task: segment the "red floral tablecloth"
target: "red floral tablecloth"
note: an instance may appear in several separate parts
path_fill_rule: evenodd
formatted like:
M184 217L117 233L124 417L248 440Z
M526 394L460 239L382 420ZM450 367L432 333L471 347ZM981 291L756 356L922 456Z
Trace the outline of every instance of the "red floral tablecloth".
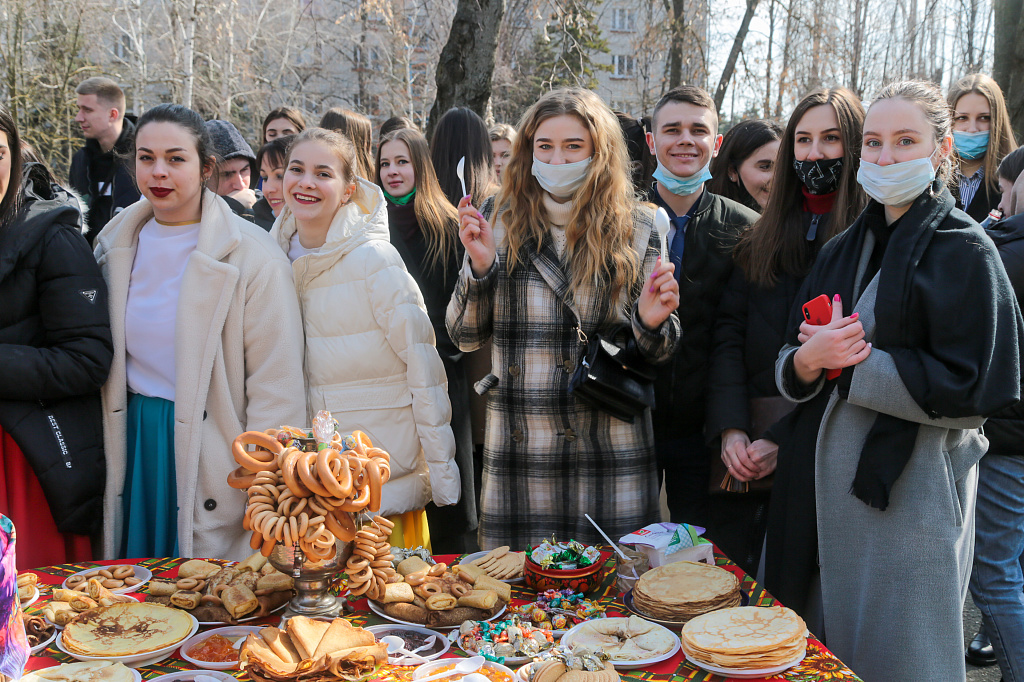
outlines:
M816 639L809 637L806 657L802 663L780 675L761 679L792 682L861 682L858 677ZM686 662L681 652L670 659L643 670L619 671L624 682L717 682L728 679L699 669ZM69 564L35 570L40 578L41 599L27 609L29 613L38 612L49 597L47 586L60 585L67 576L96 564ZM769 606L778 603L764 589L725 556L716 551L716 561L718 565L734 573L742 582L742 589L750 595L750 605ZM605 606L609 615L628 615L614 586L613 559L608 559L603 581L598 591L588 596ZM176 652L164 661L138 669L144 679L150 680L168 674L194 668ZM150 569L156 578L177 576L177 566L187 559L166 558L105 562L101 564L136 563ZM51 644L41 655L32 657L27 666L29 671L75 660ZM357 626L381 624L385 621L369 611L365 599L354 603L355 613L344 616ZM413 668L385 666L375 679L385 682L407 682L411 679ZM524 586L513 585L513 603L533 602L536 593ZM249 679L243 672L234 672L234 676L241 680ZM277 619L273 617L256 623L276 624ZM441 556L438 561L449 561L455 558Z

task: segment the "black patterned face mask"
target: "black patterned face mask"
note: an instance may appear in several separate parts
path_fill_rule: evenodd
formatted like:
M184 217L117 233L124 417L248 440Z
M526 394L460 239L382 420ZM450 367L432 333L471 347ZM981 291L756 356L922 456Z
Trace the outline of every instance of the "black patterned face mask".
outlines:
M832 159L822 159L811 161L794 159L793 166L799 178L811 194L818 195L831 193L837 189L842 169L843 157Z

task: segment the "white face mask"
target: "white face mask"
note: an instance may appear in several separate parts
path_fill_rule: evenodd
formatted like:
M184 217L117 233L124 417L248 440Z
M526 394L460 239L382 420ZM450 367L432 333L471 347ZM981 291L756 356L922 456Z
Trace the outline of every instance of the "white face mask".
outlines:
M592 156L574 163L558 164L550 164L542 162L535 157L533 163L532 172L543 189L555 196L563 197L570 196L583 184Z
M882 204L890 206L903 206L911 203L932 184L935 178L936 170L932 163L933 154L925 157L883 166L862 160L858 173L858 181L868 196Z

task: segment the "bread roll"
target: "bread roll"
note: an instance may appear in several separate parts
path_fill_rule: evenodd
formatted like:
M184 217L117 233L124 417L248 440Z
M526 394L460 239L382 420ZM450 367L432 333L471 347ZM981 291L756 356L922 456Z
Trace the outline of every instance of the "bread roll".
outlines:
M215 564L205 561L193 559L185 562L179 567L178 578L187 578L191 577L204 579L220 571L221 567Z
M503 602L508 603L511 597L511 586L507 583L494 579L486 575L477 578L474 584L475 590L494 590Z
M399 563L396 570L402 575L405 576L420 571L426 571L430 569L430 565L418 557L414 556L406 559Z
M426 599L426 605L428 610L433 611L438 611L449 610L455 607L457 603L456 598L449 594L442 593L438 594L435 594Z
M498 597L496 592L492 590L473 590L458 598L458 606L483 609L489 609L495 606Z
M173 606L187 610L192 610L199 606L202 596L198 591L179 590L170 597L170 602Z
M149 582L146 589L152 596L165 596L169 597L179 590L173 582L157 581L156 580Z
M386 584L384 594L381 600L384 604L398 602L410 603L414 602L416 596L411 586L405 582Z

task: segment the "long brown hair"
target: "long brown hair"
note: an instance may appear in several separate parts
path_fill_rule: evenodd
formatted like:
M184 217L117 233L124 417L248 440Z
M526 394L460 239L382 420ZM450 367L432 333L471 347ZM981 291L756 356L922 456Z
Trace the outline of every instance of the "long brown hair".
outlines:
M575 193L569 222L566 228L566 259L570 266L570 282L575 290L589 284L605 283L611 286L613 297L631 284L639 271L640 263L632 245L634 229L632 212L636 204L632 182L628 174L628 154L617 120L606 104L591 91L579 88L566 88L547 93L525 113L519 124L510 159L504 170L502 186L495 205L507 209L502 213L509 272L524 264L525 248L539 249L550 225L543 200L544 191L532 174L534 137L539 125L547 119L564 115L574 116L589 130L593 143L593 155L583 184Z
M998 166L1002 159L1017 146L1002 91L994 79L985 74L975 73L963 77L953 84L948 93L947 100L951 112L955 117L955 108L960 98L966 94L975 93L984 97L989 104L991 117L988 143L983 164L984 172L984 180L990 192L998 193Z
M262 126L262 144L267 143L266 134L267 128L272 121L283 118L291 122L295 129L297 134L305 130L306 124L301 112L296 109L288 107L279 107L269 112L264 119Z
M331 108L323 116L320 122L320 127L325 129L332 130L345 136L353 143L356 151L356 166L357 174L369 181L373 181L372 132L372 126L370 121L367 117L355 112L338 108Z
M458 212L450 203L441 188L431 161L429 145L424 135L417 130L409 128L400 128L390 132L381 139L376 153L376 183L386 192L381 177L381 150L386 143L398 140L407 146L415 178L414 212L418 223L426 238L428 268L433 271L440 265L446 277L448 265L455 255L458 237Z
M806 240L802 225L802 184L794 169L794 148L796 128L809 109L826 104L832 106L836 113L843 145L843 164L834 204L822 240L827 240L845 230L856 218L865 204L865 196L856 178L859 165L865 111L858 97L847 88L831 88L813 92L802 99L793 112L781 140L774 170L768 202L760 219L743 233L734 251L734 260L744 271L749 281L760 286L768 287L774 285L780 272L800 277L805 275L813 262L815 251L813 245Z

